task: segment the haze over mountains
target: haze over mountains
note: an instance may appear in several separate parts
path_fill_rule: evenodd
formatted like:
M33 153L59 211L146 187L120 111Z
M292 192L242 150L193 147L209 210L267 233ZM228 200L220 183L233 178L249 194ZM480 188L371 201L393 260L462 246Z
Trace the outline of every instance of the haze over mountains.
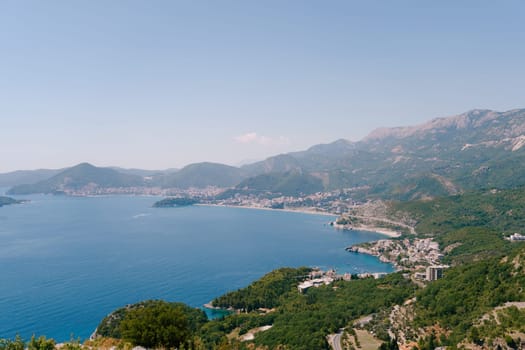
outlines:
M85 163L65 170L42 170L17 173L0 174L0 185L17 185L10 190L10 194L47 193L85 187L107 187L158 186L166 188L182 188L215 186L229 189L227 194L269 192L286 195L297 195L344 188L352 189L356 198L382 197L386 198L407 199L425 198L456 193L480 187L508 188L525 184L525 108L502 112L488 110L474 110L452 117L435 119L422 125L396 128L381 128L373 131L361 141L353 142L341 139L329 144L315 145L304 151L277 155L261 161L239 167L207 162L188 165L180 170L158 171L148 171L137 169L124 171L118 168L98 168ZM23 186L19 181L29 183Z

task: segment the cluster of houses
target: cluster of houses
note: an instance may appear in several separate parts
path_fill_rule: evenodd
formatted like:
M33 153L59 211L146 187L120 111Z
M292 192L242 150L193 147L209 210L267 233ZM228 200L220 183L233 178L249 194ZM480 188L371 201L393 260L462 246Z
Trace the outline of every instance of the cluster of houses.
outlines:
M341 280L350 281L351 279L356 277L360 279L363 278L373 278L377 279L385 276L388 273L365 273L354 275L347 273L341 275L336 273L337 272L333 269L326 271L316 268L311 271L306 280L305 280L298 285L298 291L302 293L308 289L312 287L318 287L324 285L328 285L337 280Z

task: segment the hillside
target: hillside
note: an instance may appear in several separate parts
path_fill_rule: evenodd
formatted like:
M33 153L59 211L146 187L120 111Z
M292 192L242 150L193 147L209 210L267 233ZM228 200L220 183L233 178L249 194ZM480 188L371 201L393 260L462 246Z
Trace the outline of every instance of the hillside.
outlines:
M323 179L324 189L354 188L354 198L387 198L405 200L433 197L457 193L467 190L483 188L509 188L525 185L525 108L504 112L498 112L487 110L473 110L456 116L435 119L422 125L396 128L383 128L374 131L361 141L353 143L345 140L339 140L330 144L314 146L305 151L280 155L243 167L243 171L251 175L263 173L284 173L292 170L305 172Z
M5 173L0 174L0 187L11 187L23 184L30 184L42 181L48 179L53 176L63 171L65 169L39 169L37 170L21 170Z
M324 190L322 180L307 173L292 171L284 173L271 173L254 176L242 181L233 191L237 193L262 193L266 191L276 194L288 196L296 196L312 194Z
M109 168L100 168L87 163L82 163L73 167L69 168L46 180L41 181L34 184L20 185L14 187L9 190L7 194L54 193L76 191L80 191L86 189L141 186L144 184L142 177L134 175L123 174Z
M229 187L234 186L242 180L243 176L241 171L239 168L216 163L203 162L205 163L199 163L191 164L171 174L158 178L156 181L160 183L163 187L170 188L174 187L184 189L192 187L203 188L210 186L223 187Z

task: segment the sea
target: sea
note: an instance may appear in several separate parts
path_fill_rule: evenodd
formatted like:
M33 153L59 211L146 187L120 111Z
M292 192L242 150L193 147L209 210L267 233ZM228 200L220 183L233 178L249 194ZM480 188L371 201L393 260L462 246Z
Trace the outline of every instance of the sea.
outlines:
M192 206L176 208L151 208L158 197L132 196L70 197L66 196L34 195L19 197L29 203L0 207L0 338L13 338L18 334L27 340L31 335L44 336L60 341L88 338L106 315L117 308L143 300L154 299L183 302L194 307L199 307L224 293L244 287L276 268L305 266L336 269L338 273L391 272L394 268L371 256L346 252L344 248L356 243L380 239L385 236L371 232L336 230L328 224L336 217L282 211L208 206Z

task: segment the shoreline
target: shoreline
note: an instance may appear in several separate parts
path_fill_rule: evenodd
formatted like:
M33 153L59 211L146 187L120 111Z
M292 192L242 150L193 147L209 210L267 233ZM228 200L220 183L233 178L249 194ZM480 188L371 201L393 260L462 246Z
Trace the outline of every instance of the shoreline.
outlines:
M299 213L313 215L329 216L333 218L337 218L341 215L336 214L305 209L276 209L264 207L250 206L226 205L221 204L217 204L197 203L196 206L221 207L234 208L238 208L256 210L278 211L294 213ZM401 233L390 229L369 225L359 225L350 227L352 230L369 232L381 234L390 238L397 238L401 236ZM340 230L349 230L343 226L345 225L337 225L334 220L329 223L332 224L333 228Z
M330 213L304 209L276 209L265 207L249 206L231 205L215 204L199 203L194 205L198 206L221 207L233 208L237 208L257 210L278 211L285 212L298 213L314 215L318 215L336 217L340 215Z
M400 233L396 231L385 228L369 225L358 225L356 226L352 226L352 230L360 231L364 231L378 233L386 236L390 238L397 238L401 236L401 233ZM343 226L345 225L340 225L334 224L334 228L339 229L345 230L348 229Z

